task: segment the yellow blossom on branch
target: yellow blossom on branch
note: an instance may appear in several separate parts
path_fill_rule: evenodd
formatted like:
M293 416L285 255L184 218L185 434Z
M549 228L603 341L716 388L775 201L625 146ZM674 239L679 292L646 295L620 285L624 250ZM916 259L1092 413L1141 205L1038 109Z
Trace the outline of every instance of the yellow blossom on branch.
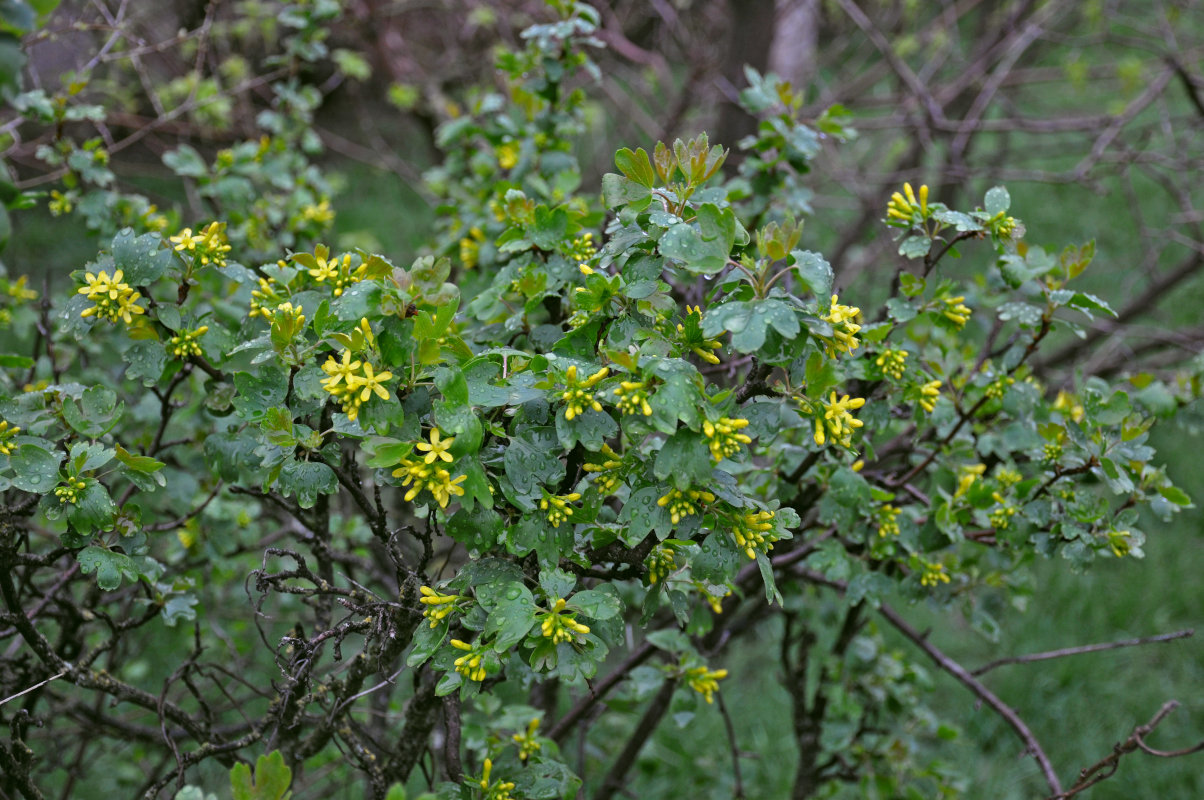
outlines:
M969 319L973 311L964 304L965 296L955 296L942 299L945 306L942 312L943 316L959 328L963 327Z
M752 440L748 435L738 432L749 425L748 419L738 418L721 417L718 421L713 423L708 420L703 422L703 433L708 442L708 447L714 460L718 462L739 452L742 445L750 444Z
M841 352L850 353L859 347L861 342L855 337L862 327L853 321L860 315L860 308L839 304L837 295L832 295L829 313L821 317L833 326L833 337L827 341L827 350L829 357L834 357Z
M183 359L194 356L199 358L202 354L198 339L208 331L208 326L201 326L191 331L183 331L171 337L168 343L167 350L172 356Z
M815 430L814 437L816 443L822 447L829 439L844 447L852 447L851 438L855 430L863 426L863 422L853 417L851 412L864 406L865 398L851 398L848 394L837 400L837 393L833 391L828 401L823 401L823 414L814 421Z
M885 376L898 380L902 378L905 370L905 362L908 356L908 352L900 349L888 349L883 351L877 358L875 362Z
M630 415L641 413L645 416L651 416L652 409L648 401L649 395L645 382L624 381L614 390L618 400L616 404L621 413Z
M519 755L520 761L525 761L532 755L542 749L542 745L535 736L540 723L540 718L536 717L529 722L525 733L519 733L512 736L513 741L519 746Z
M465 598L458 595L442 595L426 585L420 587L421 596L418 601L426 607L423 612L423 616L430 620L430 627L435 628L444 618L457 609L455 604Z
M704 666L687 669L684 674L684 678L691 689L703 695L705 701L709 704L713 703L713 694L719 690L718 681L728 677L727 669L711 670Z
M689 489L684 492L677 489L671 489L667 494L658 499L657 506L668 507L671 517L671 522L676 526L684 517L698 513L698 506L703 503L710 503L715 501L715 495L709 491Z
M558 528L561 523L568 520L572 515L574 510L567 504L581 499L580 493L576 492L560 496L546 494L540 501L540 509L548 512L547 519L553 526Z
M21 428L14 426L10 426L9 421L0 421L0 454L6 455L10 455L13 451L15 447L14 437L20 432Z
M576 620L572 612L565 613L566 601L562 598L556 600L551 609L543 614L541 625L541 632L544 637L551 639L554 644L573 642L582 643L585 635L590 632L590 628Z
M732 521L731 534L737 546L751 559L755 559L758 550L767 552L773 548L773 543L779 538L774 532L774 512L763 510L740 512Z
M480 682L486 679L487 673L484 663L484 657L487 647L477 647L458 639L451 639L449 643L452 647L466 652L466 655L457 658L453 663L456 671L471 680Z
M920 580L922 586L932 588L942 583L949 584L951 579L945 566L937 562L921 561L921 575Z
M94 317L112 322L122 321L127 325L131 324L135 315L145 314L145 309L136 304L142 296L123 280L123 270L116 270L111 279L105 270L97 273L85 273L84 279L87 285L79 289L77 293L85 296L95 304L81 312L82 318Z
M454 443L455 437L442 439L440 432L437 428L432 428L429 435L429 442L418 442L414 448L426 454L423 458L425 463L430 464L437 460L441 460L449 463L454 460L448 450Z
M561 394L561 398L566 402L565 413L565 419L569 421L582 414L588 407L596 411L602 411L602 407L591 390L595 385L609 374L609 368L604 367L583 380L579 380L576 365L572 365L566 370L564 382L566 389Z
M904 183L903 189L905 193L894 192L888 204L887 211L888 220L897 220L901 222L918 222L927 218L929 213L928 200L929 190L926 184L920 186L918 198L910 183Z

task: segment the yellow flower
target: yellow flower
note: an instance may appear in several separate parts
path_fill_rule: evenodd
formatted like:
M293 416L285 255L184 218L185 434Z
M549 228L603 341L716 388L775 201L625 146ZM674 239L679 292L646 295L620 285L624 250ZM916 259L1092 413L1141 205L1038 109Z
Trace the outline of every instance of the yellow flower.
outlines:
M687 669L684 676L690 688L703 695L708 704L713 703L713 693L719 690L718 681L727 677L729 672L725 669L721 669L712 671L704 666Z
M402 485L410 487L404 497L405 502L413 501L425 488L442 508L446 508L453 496L463 496L465 491L461 485L468 476L462 475L452 478L450 472L442 467L439 462L412 461L407 459L392 472L393 477L403 478Z
M677 489L671 489L667 494L658 499L657 506L669 508L672 524L676 525L686 516L697 514L699 504L715 502L715 495L709 491L690 489L683 492Z
M674 549L671 544L660 544L653 549L645 561L648 571L648 577L649 583L654 585L668 577L677 568Z
M1052 408L1075 422L1081 422L1085 414L1083 406L1077 402L1076 398L1071 394L1065 391L1059 391Z
M191 228L185 228L178 234L170 237L169 241L175 245L174 249L181 252L186 251L195 251L198 245L203 242L203 236L194 236Z
M363 367L363 375L359 380L359 385L363 387L360 396L360 403L367 402L374 393L383 400L389 399L390 395L388 391L383 385L393 378L392 374L386 371L375 375L371 363L364 362Z
M645 382L624 381L614 390L618 400L616 405L622 414L632 414L641 413L645 416L651 416L652 409L648 401L649 396Z
M574 364L566 370L564 382L566 387L565 391L561 393L561 398L566 402L565 419L569 421L582 414L588 407L596 411L602 411L602 407L590 389L609 374L609 368L602 368L583 381L579 381L577 377L577 368Z
M442 440L440 432L437 428L432 428L429 435L429 442L420 442L415 445L416 449L425 453L424 462L428 464L440 460L451 463L454 459L448 451L454 442L456 437L450 437Z
M536 738L536 732L540 723L539 717L532 719L529 723L525 734L515 734L511 737L515 743L519 745L519 755L520 761L525 761L533 754L541 749L541 744Z
M541 632L544 637L552 639L554 644L574 642L584 643L584 636L590 632L590 628L582 623L577 622L572 612L565 614L566 601L562 598L557 600L553 605L551 610L544 613L541 625Z
M557 529L561 523L572 517L574 510L567 504L581 499L580 493L575 493L559 496L547 494L540 500L540 509L547 511L547 518Z
M10 426L9 421L0 421L0 454L6 455L10 455L13 451L15 447L14 437L20 432L21 428L14 426Z
M86 286L78 289L78 294L86 295L95 305L81 312L81 317L95 317L113 322L122 321L127 325L131 325L133 315L145 314L145 309L136 304L142 296L122 280L124 273L117 269L110 280L106 271L101 271L97 274L85 273Z
M430 628L436 628L440 622L451 613L457 610L455 603L467 598L456 595L442 595L425 585L419 588L422 595L419 599L420 603L426 606L423 612L423 616L430 620Z
M922 561L921 585L925 587L934 587L941 583L950 583L950 577L944 565L939 563Z
M885 504L878 509L876 516L880 537L893 536L898 536L900 532L900 528L897 520L902 510L889 504Z
M908 356L908 352L900 349L887 349L880 354L874 363L882 369L883 374L896 380L902 379L905 369L905 362Z
M737 546L742 549L748 558L755 559L757 550L767 551L773 549L773 544L779 537L774 531L774 512L762 510L738 512L731 523L732 527L730 532Z
M964 494L971 488L978 478L984 474L986 468L985 464L980 463L973 465L963 465L959 471L959 482L954 497L958 497Z
M310 204L303 207L301 213L303 221L314 223L321 226L325 226L334 220L335 215L330 203L330 199L324 197L317 205Z
M997 531L1001 531L1005 530L1009 527L1011 518L1017 513L1018 509L1013 506L1008 504L1003 496L999 492L995 492L991 495L998 505L991 513L989 518L991 526Z
M827 350L830 357L834 357L838 353L843 352L850 353L861 345L856 336L862 327L852 321L860 314L860 308L838 304L838 295L831 295L831 307L829 313L821 317L833 326L833 338L827 342Z
M935 407L936 402L940 395L940 388L943 382L939 380L933 380L920 386L919 390L920 394L919 403L924 410L928 413L932 413Z
M972 310L964 304L964 296L942 298L946 308L942 311L943 316L954 324L959 329L964 326L972 314Z
M905 183L903 188L906 197L897 191L893 193L889 202L887 211L888 221L895 220L903 222L918 222L928 217L928 198L929 190L926 185L921 185L918 199L910 183Z
M509 170L516 166L518 162L520 153L520 144L516 141L509 141L500 145L494 150L500 167L504 170Z
M739 452L742 444L750 444L752 440L748 435L738 432L749 425L748 419L721 417L717 422L713 423L708 420L703 422L703 433L708 442L708 446L713 458L717 463L726 457L732 456Z
M480 246L486 237L483 231L478 227L474 226L468 230L469 236L460 239L459 246L460 260L464 264L465 268L470 269L476 266L479 260Z
M457 658L453 663L455 671L474 681L483 681L488 676L484 663L484 654L488 646L479 648L457 639L451 639L449 643L452 647L466 652L466 655Z
M484 761L484 768L482 777L477 783L485 792L480 800L513 800L509 792L515 788L516 783L500 780L495 783L491 783L491 775L493 764L491 759L487 758Z
M1111 531L1107 534L1109 547L1116 557L1123 557L1129 554L1132 548L1131 537L1131 532L1127 530Z
M863 422L853 417L851 411L861 408L866 402L864 398L851 398L848 394L837 400L837 393L833 390L829 401L822 402L824 409L822 416L816 418L814 424L815 428L814 439L822 447L830 436L835 443L845 447L851 447L851 438L854 431L863 426Z
M201 326L192 331L184 331L173 336L169 340L167 349L170 354L177 358L185 359L193 356L199 357L203 354L198 339L208 331L208 326Z

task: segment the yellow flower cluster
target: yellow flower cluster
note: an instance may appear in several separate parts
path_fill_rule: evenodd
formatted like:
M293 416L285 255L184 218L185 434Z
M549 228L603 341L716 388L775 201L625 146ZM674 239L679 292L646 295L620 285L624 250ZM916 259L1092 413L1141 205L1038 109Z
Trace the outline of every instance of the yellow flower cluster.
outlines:
M567 389L560 396L566 402L565 413L565 419L569 421L582 414L588 407L596 411L601 411L602 407L591 390L595 385L609 375L609 368L604 367L584 380L578 380L577 366L573 365L566 370L564 383Z
M933 380L923 384L919 387L919 405L928 413L932 413L935 407L936 402L940 395L940 388L943 382L939 380Z
M1043 447L1043 456L1044 460L1051 463L1055 463L1062 457L1063 451L1063 445L1059 442L1048 442Z
M329 249L323 245L317 245L312 256L304 254L304 259L294 254L293 259L307 267L306 273L318 284L328 284L333 288L333 297L340 297L348 286L362 281L366 277L367 267L364 263L352 267L352 254L330 257Z
M544 637L552 639L554 644L574 642L580 643L584 641L583 637L590 632L590 628L576 620L572 612L565 614L566 601L562 598L556 600L551 610L545 613L541 625L541 632Z
M687 669L684 675L688 685L695 691L703 695L708 704L713 703L713 694L719 689L718 681L727 677L729 672L725 669L721 669L712 671L704 666Z
M83 479L76 477L72 477L67 479L65 483L59 486L54 489L54 495L64 504L73 504L77 502L79 498L79 493L85 489L87 485Z
M902 378L905 371L905 363L908 356L908 352L900 349L887 349L880 354L875 362L877 366L881 368L883 374L893 379L898 380Z
M1053 409L1075 422L1080 422L1083 418L1085 414L1083 406L1077 402L1076 398L1071 394L1065 391L1059 391L1053 404Z
M631 415L641 413L645 416L651 416L652 409L648 401L649 396L647 387L644 382L630 381L623 381L614 391L618 399L616 405L621 413Z
M320 226L325 226L332 222L335 217L335 213L331 207L330 199L325 197L317 204L310 204L303 207L301 211L301 218L304 222L316 224Z
M414 460L406 460L392 472L393 477L404 478L401 485L410 487L404 497L407 502L414 500L423 489L427 490L442 508L446 508L453 496L464 496L464 489L459 484L466 480L466 474L452 478L451 473L436 461L429 462Z
M520 143L516 141L509 141L495 147L495 153L499 166L504 170L509 170L516 166L518 162L520 153Z
M684 517L698 513L698 504L714 502L716 496L708 491L691 489L684 492L677 489L671 489L667 494L658 499L657 504L661 507L668 507L672 524L677 525Z
M198 339L208 331L208 326L201 326L192 331L183 331L170 338L167 347L168 352L174 357L184 359L193 356L199 357L203 354Z
M985 391L986 396L993 399L1001 399L1004 395L1008 387L1014 384L1015 380L1010 376L1001 376L990 383L986 386Z
M942 312L943 316L959 328L963 327L969 319L972 314L972 310L964 304L965 296L944 297L942 302L946 305Z
M15 446L14 438L20 432L21 428L14 426L10 426L9 421L0 421L0 454L9 455L12 453Z
M592 233L587 232L573 239L567 249L566 255L575 262L583 275L592 274L596 271L588 265L598 254L598 250L593 241Z
M500 780L496 783L491 783L492 759L486 758L484 762L484 768L483 775L478 784L485 792L481 800L512 800L510 793L515 787L515 783Z
M527 728L525 733L519 733L512 736L513 741L519 746L519 755L520 761L525 761L532 755L542 749L542 746L536 737L536 732L539 726L540 722L539 718L533 718L528 724Z
M686 327L682 324L677 324L676 328L679 335L685 338L684 344L696 355L705 362L714 365L720 364L720 360L712 351L721 348L722 344L718 340L702 337L700 328L702 313L700 306L686 306L686 317L698 317L690 327L692 331L697 331L697 335L687 336Z
M443 595L438 593L430 587L424 585L419 588L422 595L419 599L420 603L426 606L423 612L423 616L430 620L430 627L435 628L443 619L456 610L455 603L464 598L458 595Z
M748 419L738 418L721 417L716 423L707 420L703 422L703 432L713 459L718 463L724 458L732 456L739 452L742 444L750 444L752 440L748 435L738 432L749 425Z
M459 657L453 662L456 672L474 681L482 681L487 677L487 672L484 666L484 655L486 648L477 648L459 639L451 639L449 643L452 647L466 652L466 655Z
M920 186L918 199L910 183L904 183L904 195L894 191L888 204L887 214L888 219L906 222L913 222L918 212L920 220L926 219L929 211L927 202L929 190L926 184Z
M773 521L775 514L771 511L759 510L757 511L745 511L734 519L731 532L737 546L741 548L750 559L756 559L756 550L761 549L765 551L772 549L773 543L778 537L773 534L774 526Z
M936 562L932 562L922 561L921 585L925 587L934 587L941 583L950 583L950 577L944 565Z
M622 466L621 457L609 445L603 444L597 456L598 460L593 462L587 462L582 466L585 472L598 473L593 485L605 496L611 493L622 483L622 474L620 470Z
M111 279L104 270L97 273L85 273L84 278L87 285L79 289L77 293L85 296L95 304L81 313L82 318L95 317L113 322L121 321L128 325L132 323L133 316L145 313L145 309L137 304L141 294L123 281L123 270L116 270Z
M0 279L0 285L4 285L5 293L18 302L25 302L37 300L39 295L37 291L27 288L28 276L22 275L11 281L4 279Z
M578 501L581 497L580 493L574 492L563 496L545 495L540 501L540 509L547 511L547 519L557 528L572 516L573 510L567 503Z
M653 548L645 562L648 570L648 577L649 583L654 585L668 577L677 567L675 559L675 553L672 546L668 544L662 544Z
M848 394L837 400L837 393L833 390L829 401L823 401L824 410L823 415L815 420L814 440L818 445L823 446L830 437L834 443L851 448L851 438L856 429L862 427L864 423L854 417L851 412L864 406L865 398L851 398Z
M841 352L850 353L859 347L860 343L855 336L862 328L852 320L860 315L860 308L838 304L838 295L831 295L831 307L829 313L820 318L832 324L834 332L832 340L828 342L827 351L830 358Z
M336 361L334 357L329 357L322 367L327 376L320 381L326 391L339 401L344 411L352 421L357 418L360 407L375 394L382 400L388 400L390 395L384 384L393 379L393 375L387 371L376 373L370 362L352 359L350 350L343 350L341 361Z
M986 468L985 464L980 463L972 465L964 465L959 468L959 481L954 497L959 497L963 495L971 488L978 478L984 474Z
M466 268L470 269L476 266L479 260L480 245L485 239L485 233L478 227L475 226L469 229L469 236L460 239L459 244L459 249L460 259Z
M1109 532L1107 535L1109 547L1115 556L1119 557L1123 557L1129 554L1132 548L1131 537L1131 532L1127 530L1114 531Z
M1014 506L1008 504L1003 496L998 492L994 492L992 496L998 505L991 513L989 518L991 526L997 531L1002 531L1008 529L1012 517L1016 514L1018 509Z
M223 222L212 222L194 235L191 228L184 228L179 234L170 237L170 242L175 245L174 249L182 254L191 254L195 263L205 266L212 264L219 268L227 266L226 256L231 250L225 230L227 225Z
M272 278L260 278L258 282L258 288L251 293L252 298L248 317L261 317L270 322L275 310L284 300L286 295L278 291L279 284Z
M879 537L896 536L900 535L900 527L898 523L898 518L901 513L901 509L884 503L878 510L876 514Z

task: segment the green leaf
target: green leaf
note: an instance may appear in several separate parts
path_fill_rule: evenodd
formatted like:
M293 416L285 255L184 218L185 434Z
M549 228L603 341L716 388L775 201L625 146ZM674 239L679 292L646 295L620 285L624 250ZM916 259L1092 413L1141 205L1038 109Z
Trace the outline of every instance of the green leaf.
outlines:
M628 148L622 148L615 154L615 165L626 177L644 187L650 188L655 184L656 176L647 153L642 147L633 152Z
M26 369L33 366L36 362L29 357L12 354L0 354L0 367L7 368Z
M15 474L12 480L13 486L24 491L39 494L47 494L59 483L58 468L63 458L61 453L48 451L36 445L30 444L22 444L9 456L10 464Z
M602 193L606 207L611 208L626 205L637 211L646 208L651 201L652 197L650 190L636 182L615 173L606 173L602 179Z
M1159 494L1170 502L1182 507L1192 507L1192 502L1190 497L1187 493L1176 487L1172 486L1164 486L1158 488Z
M680 223L668 229L659 241L658 246L662 255L680 262L687 270L696 274L713 274L722 270L726 264L736 237L736 222L734 214L729 208L721 209L710 203L702 205L698 213L698 227L687 223Z
M587 590L576 593L570 599L568 605L578 610L586 616L596 620L606 620L616 616L622 612L623 604L612 584L603 584L597 589Z
M507 477L520 494L532 494L540 485L557 486L564 477L565 467L558 457L557 437L553 427L540 427L527 429L512 437L503 457Z
M654 464L654 475L661 480L668 480L677 488L684 491L692 486L705 488L710 481L713 465L710 453L701 435L683 428L664 442Z
M300 506L304 508L312 508L321 494L333 494L338 491L338 480L333 470L326 463L290 460L285 462L281 471L278 485L285 496L296 495Z
M197 178L205 176L209 171L205 161L197 150L189 145L183 144L176 149L165 153L162 159L164 164L176 174L181 177Z
M742 352L754 352L764 344L768 326L772 327L788 340L795 338L800 332L799 313L785 301L776 299L749 301L733 301L707 310L703 323L704 336L713 337L726 330L732 334L732 346Z
M818 252L796 250L791 252L800 281L808 290L823 302L827 302L832 292L834 277L833 271L829 263Z
M496 604L489 613L483 633L485 637L494 637L492 645L496 652L503 653L526 637L536 620L536 609L534 599L530 590L520 582L514 582L507 585L496 594Z
M671 518L667 508L658 505L659 498L664 494L664 490L654 487L643 487L632 493L620 512L619 521L624 524L620 535L623 542L629 547L636 547L651 532L655 531L662 540L672 529Z
M75 503L67 506L69 522L78 533L88 535L98 530L110 527L117 509L104 485L92 479L88 479L86 487L80 493Z
M131 286L146 286L161 278L171 265L173 258L171 250L163 247L159 234L146 234L136 237L132 229L127 228L118 233L112 241L112 254L115 268L124 272L123 280Z
M147 387L155 386L162 376L167 360L164 346L158 341L146 340L133 343L122 355L123 360L127 363L126 377L131 380L140 382Z
M496 512L479 504L471 511L463 508L455 513L448 521L446 530L447 534L471 551L486 551L495 545L502 533L504 526L502 517Z
M576 415L573 420L567 420L562 413L556 415L556 430L560 445L565 450L571 450L579 440L590 451L599 451L604 443L618 432L618 425L609 413L586 409L583 413Z
M536 208L534 214L534 223L528 228L527 236L535 246L545 251L555 251L564 240L567 234L568 224L568 216L566 210L560 207L550 210L545 206L541 205Z
M469 394L468 385L463 374L459 369L448 367L443 367L435 371L433 378L434 383L448 402L460 406L469 406Z
M278 750L262 756L257 759L253 782L249 766L242 763L237 764L230 770L230 779L234 800L288 800L292 794L289 790L291 779L291 771L286 765L282 755Z
M134 583L139 580L140 574L130 556L95 546L87 546L76 555L83 574L95 574L98 587L106 591L113 591L119 588L124 577Z
M69 398L65 398L62 405L63 418L75 431L91 438L96 438L106 433L114 427L120 419L124 411L124 403L118 402L116 393L104 386L94 386L84 391L78 404Z
M282 369L264 366L257 373L237 372L233 378L237 393L232 401L235 408L244 419L258 422L270 408L283 405L288 389L288 376Z
M931 249L932 241L927 235L912 235L903 239L898 249L899 254L908 259L918 259L927 256Z
M1004 213L1010 208L1010 196L1005 187L997 186L989 190L986 194L984 202L984 209L989 216L993 217L998 214Z
M413 636L413 647L406 660L407 666L416 667L426 662L442 645L447 636L450 625L450 619L446 618L433 625L424 620L418 627Z

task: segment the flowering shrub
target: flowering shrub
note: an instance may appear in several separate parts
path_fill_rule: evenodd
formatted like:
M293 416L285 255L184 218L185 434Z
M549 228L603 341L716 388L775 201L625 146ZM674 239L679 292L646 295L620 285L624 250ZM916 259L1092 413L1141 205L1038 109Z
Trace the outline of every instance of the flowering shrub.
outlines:
M582 185L570 139L580 130L598 15L589 5L558 0L555 20L528 30L524 49L499 55L506 96L486 94L438 133L448 159L428 177L446 201L432 252L402 266L385 255L318 242L332 212L319 177L289 158L289 129L220 152L211 166L181 149L166 160L213 198L222 218L140 232L127 227L51 301L55 331L4 362L0 430L5 511L0 570L15 684L54 679L122 704L113 712L64 692L41 695L28 712L64 708L41 734L14 723L34 755L5 755L20 790L51 782L35 758L72 727L129 738L147 770L146 796L200 797L201 764L280 750L260 765L287 789L292 769L325 764L364 783L363 797L395 798L423 783L440 798L574 798L584 779L610 798L661 717L719 713L725 687L742 677L727 664L733 643L776 615L795 708L795 737L814 734L800 766L819 787L872 779L884 797L917 786L952 794L959 780L913 756L942 730L923 705L924 668L883 639L879 617L894 625L893 605L921 600L986 616L982 599L1000 594L1034 556L1062 556L1073 566L1142 555L1141 509L1166 518L1190 502L1157 464L1148 429L1198 389L1198 382L1043 375L1033 359L1051 332L1112 311L1105 300L1073 287L1089 260L1078 247L1055 254L1027 241L1004 188L992 188L975 208L951 209L925 186L905 186L882 204L882 222L898 237L898 277L888 293L842 280L807 238L783 188L820 145L783 82L752 74L764 121L739 169L724 171L730 151L704 136L619 151L600 187ZM308 198L224 197L220 177L237 165L279 158ZM153 682L123 664L136 642L156 642L168 668ZM589 757L569 758L559 747L597 714L610 718ZM297 42L313 42L324 3L300 3ZM46 616L41 610L62 586L83 604ZM804 147L789 161L772 159L783 135ZM843 140L854 132L829 120L826 135ZM959 245L967 266L945 271Z

